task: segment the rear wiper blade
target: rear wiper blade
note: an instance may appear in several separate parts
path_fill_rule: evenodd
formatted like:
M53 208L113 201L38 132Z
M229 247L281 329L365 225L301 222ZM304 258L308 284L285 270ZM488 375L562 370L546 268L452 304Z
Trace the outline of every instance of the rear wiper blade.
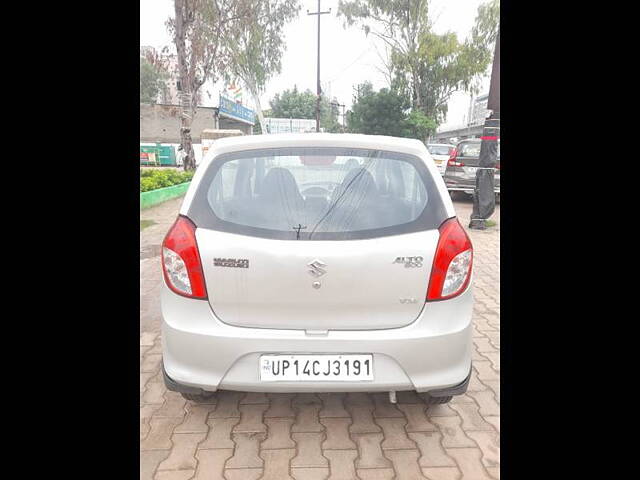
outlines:
M299 240L300 238L300 230L305 229L308 227L306 226L302 226L300 223L298 226L292 227L296 231L297 237L296 235L296 240Z

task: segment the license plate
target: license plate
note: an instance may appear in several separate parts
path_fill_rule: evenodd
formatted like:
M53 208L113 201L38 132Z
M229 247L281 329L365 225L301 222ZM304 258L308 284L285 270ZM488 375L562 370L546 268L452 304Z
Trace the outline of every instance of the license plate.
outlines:
M477 167L465 167L467 173L471 174L475 174L477 170Z
M371 354L305 355L261 355L259 369L261 381L373 381L373 358Z

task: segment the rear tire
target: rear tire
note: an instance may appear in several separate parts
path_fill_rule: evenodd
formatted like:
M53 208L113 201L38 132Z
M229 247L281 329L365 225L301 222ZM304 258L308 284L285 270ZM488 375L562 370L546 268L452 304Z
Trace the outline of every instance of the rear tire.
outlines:
M215 396L215 392L208 392L206 393L201 394L181 393L181 395L187 400L188 400L192 401L196 403L202 403L206 402L210 400Z

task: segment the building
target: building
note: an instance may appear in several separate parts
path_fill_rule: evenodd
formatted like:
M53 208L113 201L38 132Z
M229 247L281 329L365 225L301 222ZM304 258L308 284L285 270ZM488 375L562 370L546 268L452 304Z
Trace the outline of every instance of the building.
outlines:
M281 118L264 118L267 131L266 133L276 134L277 133L299 133L316 132L316 119L303 119Z

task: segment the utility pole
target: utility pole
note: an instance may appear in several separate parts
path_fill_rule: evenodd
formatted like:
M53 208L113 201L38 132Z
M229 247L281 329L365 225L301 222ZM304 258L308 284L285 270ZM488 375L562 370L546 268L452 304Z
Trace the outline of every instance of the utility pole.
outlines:
M331 9L322 13L321 8L321 0L318 0L318 8L317 12L310 12L307 10L307 15L317 15L318 20L317 23L317 94L316 117L316 132L320 132L320 106L321 96L320 73L320 15L330 13Z
M473 198L473 208L470 221L469 228L482 230L486 229L486 221L493 213L495 209L494 174L496 164L498 143L500 135L500 34L498 30L496 42L487 107L493 113L485 119L482 136L479 163L476 173L476 183Z

